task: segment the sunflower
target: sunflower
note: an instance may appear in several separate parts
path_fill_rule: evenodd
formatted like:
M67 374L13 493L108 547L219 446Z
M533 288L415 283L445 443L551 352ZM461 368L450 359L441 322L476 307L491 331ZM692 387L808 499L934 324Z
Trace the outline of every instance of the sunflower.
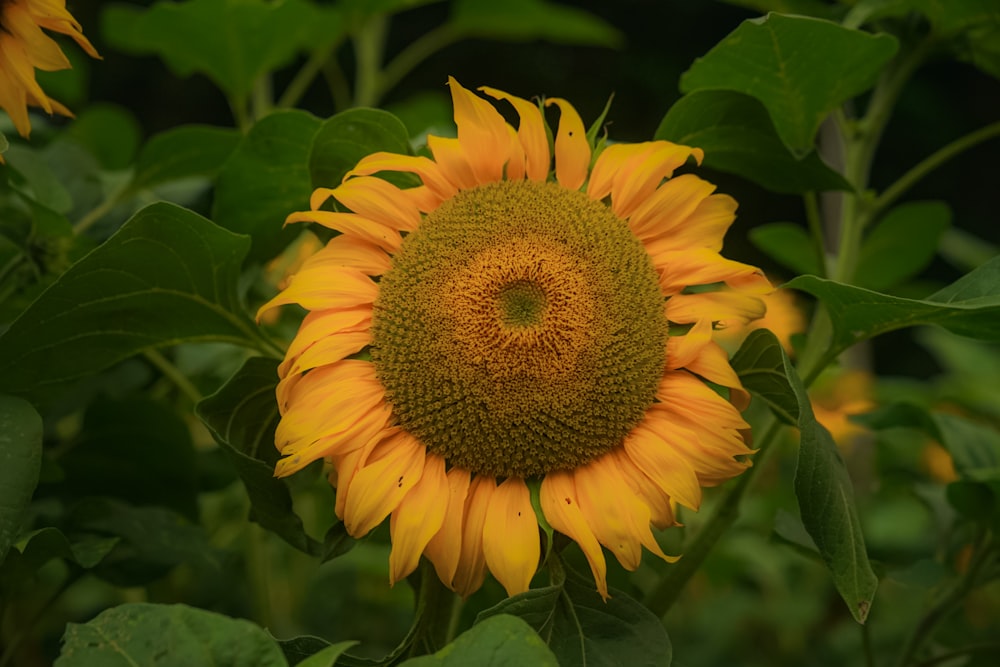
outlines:
M541 519L580 545L602 596L607 596L605 548L628 570L638 567L643 547L668 562L651 529L675 525L675 502L696 510L703 488L734 477L748 466L747 425L738 412L748 398L721 347L712 341L713 322L755 319L764 313L757 295L771 288L758 269L720 257L723 235L733 221L736 202L693 174L670 176L691 157L700 162L703 151L662 141L607 146L596 157L577 111L564 99L547 99L542 106L489 87L480 89L493 103L449 79L458 138L427 137L430 157L377 153L362 159L337 188L317 188L307 211L290 214L286 222L313 222L341 233L305 263L286 288L259 311L294 302L309 310L279 367L277 447L283 454L275 473L284 477L321 458L331 462L337 514L353 536L363 536L390 516L392 583L410 574L424 554L444 583L465 597L480 587L488 569L512 596L527 590L541 557ZM372 175L398 171L419 177L420 185L404 188ZM560 119L551 148L543 107L557 107ZM519 119L516 130L493 105L508 104ZM351 213L323 208L332 198Z
M27 139L31 128L27 109L28 105L40 107L50 114L57 113L69 117L73 116L66 107L47 96L35 79L35 70L52 71L70 68L71 64L56 42L43 32L43 28L69 36L92 57L99 58L98 53L83 34L81 26L66 9L64 0L0 0L0 105L10 116L19 134Z

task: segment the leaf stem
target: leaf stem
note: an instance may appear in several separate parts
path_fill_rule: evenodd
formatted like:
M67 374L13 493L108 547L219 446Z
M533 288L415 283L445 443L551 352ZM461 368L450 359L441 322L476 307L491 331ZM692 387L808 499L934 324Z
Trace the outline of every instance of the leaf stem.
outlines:
M1000 120L957 139L942 147L910 169L875 199L870 208L870 213L873 218L893 203L904 193L931 172L949 160L963 152L987 140L1000 136Z
M380 69L383 56L388 25L388 17L382 13L369 18L353 35L356 64L356 74L354 100L354 106L374 106L378 104L383 92Z
M823 231L822 220L817 195L814 191L808 191L803 196L806 216L814 246L814 250L817 257L817 266L819 267L820 277L826 277L828 273Z
M452 24L446 23L425 33L411 43L391 60L384 69L381 75L379 94L383 94L399 83L403 78L419 64L438 51L464 38L464 34L454 28Z
M278 100L277 107L282 109L295 107L314 80L342 43L343 39L335 39L327 44L313 51L308 59L295 75Z
M943 592L938 601L928 609L915 627L905 643L896 663L898 667L906 667L911 664L917 652L924 642L929 639L937 625L953 612L966 596L980 581L980 573L996 560L997 553L992 542L992 533L987 529L983 533L967 569L951 588Z
M129 190L129 186L125 185L112 193L99 204L89 211L73 225L73 232L78 235L82 234L112 210L117 204L121 202L125 195Z
M421 563L419 590L417 592L413 637L413 642L408 653L409 657L436 652L452 641L456 635L463 601L460 596L450 590L440 581L434 568L430 563L425 561Z
M157 350L150 349L143 352L143 356L180 390L194 405L203 399L201 393L187 377L183 375L177 367L167 359Z
M739 506L757 470L762 467L767 454L773 447L773 442L780 431L780 422L769 412L763 427L763 432L757 444L758 450L754 457L754 465L742 474L730 489L708 520L700 529L690 546L685 548L683 556L645 597L644 604L657 616L663 617L677 600L684 588L716 543L739 517Z

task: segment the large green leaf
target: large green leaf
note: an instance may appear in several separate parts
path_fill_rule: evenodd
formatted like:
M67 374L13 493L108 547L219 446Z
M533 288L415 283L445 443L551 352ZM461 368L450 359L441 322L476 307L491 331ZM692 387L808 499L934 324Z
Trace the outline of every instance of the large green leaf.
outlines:
M316 187L334 187L341 182L345 174L365 156L382 151L400 154L410 153L409 134L402 122L391 113L377 109L361 108L344 111L326 120L315 136L308 161L312 184Z
M252 239L251 259L266 260L276 256L294 237L297 232L295 228L283 228L285 218L293 211L307 209L312 188L310 183L309 158L314 139L321 126L319 119L304 111L291 110L273 113L256 123L228 159L218 176L212 216L219 225L235 232L250 235Z
M274 433L279 417L275 391L277 381L276 360L255 357L249 359L218 391L202 400L196 407L197 416L206 424L242 479L251 502L251 519L279 536L298 549L326 560L346 552L354 543L338 521L328 532L322 544L306 534L301 520L294 512L291 496L285 482L274 477L274 465L279 456L274 446Z
M949 208L942 202L927 201L923 202L909 202L895 208L883 217L865 238L860 255L858 268L853 280L860 286L874 290L882 290L896 286L915 276L929 264L935 253L942 235L950 224L951 216Z
M184 2L158 2L148 9L127 5L112 5L103 11L103 31L110 46L130 53L159 55L180 77L197 72L204 74L231 97L241 100L248 96L259 77L290 62L299 50L312 50L339 38L344 28L337 11L300 0L189 0Z
M764 18L745 21L703 57L698 59L681 78L681 89L685 92L703 89L729 90L747 94L759 100L767 110L783 143L797 156L804 156L812 150L814 136L824 118L839 105L870 87L883 67L896 52L897 42L893 37L884 34L874 35L846 28L832 22L799 16L771 14Z
M791 153L778 136L765 108L756 100L744 94L723 90L695 90L677 101L667 113L656 132L656 138L702 148L705 152L704 164L709 167L742 176L772 191L784 193L800 193L808 191L849 190L850 186L844 178L828 166L813 151L799 160Z
M57 528L47 527L33 532L20 542L3 562L0 571L4 583L11 586L23 585L31 581L35 572L55 558L63 559L85 569L95 568L112 551L119 541L118 537L102 537L94 535L77 535L71 540Z
M633 667L669 667L672 651L670 640L660 620L645 607L620 590L609 589L610 599L605 601L591 584L569 579L544 588L534 589L505 600L479 614L477 623L506 613L521 618L537 632L548 645L561 665L579 665L615 667L622 665Z
M783 286L808 292L823 301L829 312L833 326L832 351L839 352L859 342L889 331L921 324L937 324L956 334L993 342L1000 342L1000 328L997 323L1000 312L1000 257L995 257L949 286L923 300L904 299L814 276L799 276Z
M138 158L130 188L134 190L146 188L184 178L214 176L219 170L239 143L241 136L236 129L194 125L188 125L171 129L152 137L143 147Z
M220 614L179 604L169 605L142 603L126 603L105 611L86 624L68 623L56 667L124 667L155 664L159 667L191 667L197 665L224 665L228 667L288 667L276 642L260 627L246 620L230 618Z
M611 47L621 46L623 40L622 35L612 26L590 12L564 4L551 3L544 0L507 0L503 2L484 2L480 0L455 0L450 27L463 36L508 41L524 41L543 39L562 44L576 44Z
M42 420L31 404L19 397L0 395L0 564L3 560L20 531L25 512L38 482L42 456Z
M787 222L776 222L756 226L749 231L748 237L755 246L777 262L799 274L821 274L820 260L815 244L807 231L799 225Z
M254 323L244 314L236 289L241 264L250 240L233 234L190 211L171 204L157 203L139 211L109 240L76 263L57 280L0 336L0 387L12 393L31 393L96 372L146 349L185 342L216 341L259 347L266 345Z
M878 583L869 561L854 499L853 486L845 465L829 432L816 421L809 398L801 380L774 334L767 330L757 330L750 334L733 361L733 365L747 388L765 400L780 420L797 424L800 434L800 446L794 485L803 523L832 575L834 583L855 619L862 624L867 617Z
M507 667L527 665L534 667L558 667L560 663L543 641L529 625L519 618L502 613L491 618L487 618L459 636L455 641L434 654L410 659L400 664L405 667L467 667L471 665L478 667Z
M66 129L66 135L85 146L97 158L104 169L111 170L125 169L131 164L140 143L141 129L138 121L130 111L117 105L104 103L98 103L85 108Z

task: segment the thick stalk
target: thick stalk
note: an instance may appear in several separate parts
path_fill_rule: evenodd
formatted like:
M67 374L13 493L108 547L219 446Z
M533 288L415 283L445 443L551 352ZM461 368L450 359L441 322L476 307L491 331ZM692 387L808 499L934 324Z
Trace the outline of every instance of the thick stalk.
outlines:
M440 581L433 566L425 561L421 563L420 582L416 597L416 617L413 630L413 641L408 653L410 657L434 653L452 641L456 635L462 603L462 598L450 590Z

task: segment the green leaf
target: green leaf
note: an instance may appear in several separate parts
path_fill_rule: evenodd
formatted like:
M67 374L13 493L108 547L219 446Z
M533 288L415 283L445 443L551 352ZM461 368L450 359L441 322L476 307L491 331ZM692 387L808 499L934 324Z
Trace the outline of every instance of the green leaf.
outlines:
M250 235L253 241L249 259L261 261L275 257L300 231L293 228L283 228L285 218L292 212L307 209L312 189L310 182L309 158L314 139L321 126L320 120L305 111L289 110L274 113L257 122L228 159L218 176L212 216L219 225L235 232Z
M24 515L38 482L42 456L42 420L31 404L15 396L0 395L0 564L21 530Z
M775 222L754 227L749 232L749 239L755 246L777 262L799 274L817 274L822 272L815 244L807 231L797 224L785 222Z
M190 211L171 204L157 203L139 211L113 236L66 271L0 336L0 388L13 393L32 393L97 372L146 349L186 342L217 341L246 346L263 346L260 332L240 306L236 288L242 261L250 240L233 234Z
M10 145L5 135L0 131L0 155L6 152Z
M196 413L209 429L242 479L251 502L251 519L300 550L327 560L348 550L354 543L338 523L331 528L323 545L305 532L301 519L294 513L291 495L285 483L274 477L274 465L279 456L274 444L274 434L279 417L275 391L277 383L277 361L258 357L249 359L218 391L197 403Z
M74 497L109 495L137 505L159 505L173 509L195 522L198 518L196 455L188 426L173 410L146 398L138 397L116 400L101 397L87 407L80 435L72 442L72 448L58 461L65 476L53 490Z
M930 263L936 251L942 235L950 224L952 214L945 203L929 202L908 202L893 209L874 227L864 240L854 281L860 286L874 290L881 290L894 287L917 275Z
M621 33L608 23L591 13L575 7L538 0L508 0L502 3L486 2L479 0L455 0L449 26L460 34L467 37L507 41L526 41L542 39L561 44L619 47L624 43Z
M65 134L86 147L98 160L103 168L109 170L121 170L129 166L134 158L140 142L141 128L134 115L122 106L99 102L84 109L65 130Z
M530 626L519 618L502 613L474 625L471 629L463 633L453 642L434 654L410 659L400 664L405 667L467 667L471 665L478 667L502 667L528 665L535 667L559 667L557 658Z
M17 547L17 557L13 551L7 560L3 562L3 578L13 583L29 581L37 570L55 558L64 559L86 569L94 568L104 560L119 542L118 537L100 537L92 535L75 536L72 541L58 529L53 527L46 527L31 533Z
M782 421L789 422L793 419L800 432L800 446L794 485L804 526L830 571L838 591L846 602L853 617L860 623L865 623L878 583L869 561L854 499L853 487L845 465L829 432L816 421L808 395L802 382L774 334L767 330L756 330L750 334L733 360L733 365L747 388L763 398Z
M356 644L356 641L343 641L326 647L299 663L297 667L334 667L337 660L346 650Z
M671 660L671 644L661 621L645 607L620 590L609 589L610 599L604 601L591 584L567 579L562 583L526 592L505 600L479 614L476 624L481 624L489 619L511 615L522 619L539 634L555 655L560 665L616 666L621 665L668 667Z
M1000 342L1000 327L995 326L1000 312L1000 257L995 257L988 263L967 274L951 285L923 300L904 299L814 276L799 276L783 286L804 291L822 300L829 312L833 326L833 338L831 342L831 354L842 351L857 343L886 332L920 324L936 324L956 334L993 342Z
M728 4L756 10L763 13L772 12L810 16L819 18L836 19L838 8L830 5L820 0L723 0Z
M154 136L144 145L138 159L130 187L133 191L191 177L212 177L218 172L240 142L241 134L234 129L195 125L188 125L171 129Z
M786 373L783 351L774 334L766 330L755 330L750 333L732 359L731 364L745 388L761 398L781 421L790 425L797 425L800 419L799 404Z
M698 59L681 78L681 90L687 92L702 89L729 90L747 94L759 100L767 110L782 141L794 155L804 156L812 150L814 137L823 119L842 103L868 89L897 49L896 39L886 34L874 35L846 28L831 22L805 17L770 14L765 18L745 21L703 57Z
M275 2L260 0L190 0L185 2L159 2L145 10L126 5L110 5L103 13L103 33L111 47L133 54L157 54L178 75L184 77L196 72L206 75L232 99L245 100L259 77L289 63L300 50L313 50L341 37L343 26L338 13L302 0L282 0Z
M694 90L677 101L667 113L656 132L655 138L702 148L705 152L704 166L741 176L775 192L796 194L809 191L850 190L850 184L838 173L825 164L814 150L800 160L782 143L765 108L755 99L743 94L722 90Z
M946 488L946 496L949 503L959 514L974 521L988 520L996 511L998 506L996 496L989 486L983 483L960 480L950 483Z
M409 134L405 125L391 113L377 109L362 108L348 110L337 114L324 122L315 136L308 161L312 185L316 187L333 187L340 183L347 172L352 169L365 156L381 151L405 155L410 153Z
M61 650L54 667L119 667L155 664L159 667L187 667L212 664L230 667L288 667L280 649L262 628L246 620L230 618L216 613L179 604L165 605L142 603L126 603L105 611L86 624L68 623Z

